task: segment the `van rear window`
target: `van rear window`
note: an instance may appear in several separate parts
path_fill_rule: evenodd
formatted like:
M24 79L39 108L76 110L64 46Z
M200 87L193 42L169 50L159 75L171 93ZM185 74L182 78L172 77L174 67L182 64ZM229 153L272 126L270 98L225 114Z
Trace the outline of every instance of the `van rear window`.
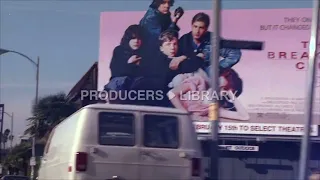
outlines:
M103 112L99 113L99 144L103 145L120 146L134 146L135 144L135 130L134 115L129 113L116 113L106 112Z
M173 116L151 115L145 115L144 118L144 146L146 147L163 148L170 148L175 149L179 147L179 122L177 118L178 117Z

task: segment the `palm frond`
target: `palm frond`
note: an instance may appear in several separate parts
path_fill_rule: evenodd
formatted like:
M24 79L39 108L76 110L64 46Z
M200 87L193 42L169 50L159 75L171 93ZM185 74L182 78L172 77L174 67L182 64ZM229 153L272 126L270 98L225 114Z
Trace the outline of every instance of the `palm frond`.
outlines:
M26 134L35 135L39 138L45 138L49 132L50 133L52 129L64 119L72 114L78 110L77 104L73 103L69 103L67 100L67 96L64 92L59 92L59 93L42 97L39 98L38 104L33 103L32 110L32 116L26 119L28 126L24 133Z

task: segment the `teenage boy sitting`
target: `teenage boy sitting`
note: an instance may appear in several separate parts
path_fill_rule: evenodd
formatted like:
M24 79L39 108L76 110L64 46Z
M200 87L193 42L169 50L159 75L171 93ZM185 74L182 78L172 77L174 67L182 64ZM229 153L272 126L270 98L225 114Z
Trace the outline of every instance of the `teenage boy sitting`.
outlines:
M178 32L171 30L167 30L162 33L159 37L159 44L160 44L158 53L153 55L154 56L147 58L152 60L146 61L141 63L141 67L145 78L144 83L144 89L161 90L164 98L166 98L166 94L169 90L168 85L171 81L177 74L194 72L199 69L202 65L203 61L195 61L183 55L180 56L178 53L179 52L178 41ZM167 99L162 100L164 101L158 102L152 102L153 105L160 106L167 106L172 103Z

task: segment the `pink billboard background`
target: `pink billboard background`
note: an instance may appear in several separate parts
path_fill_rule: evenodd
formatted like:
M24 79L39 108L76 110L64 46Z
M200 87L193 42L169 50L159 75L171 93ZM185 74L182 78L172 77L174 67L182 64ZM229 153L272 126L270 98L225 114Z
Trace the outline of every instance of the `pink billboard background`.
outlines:
M307 58L304 53L308 53L308 47L306 43L310 38L311 15L312 9L273 9L271 10L224 10L222 13L222 37L229 39L236 39L260 41L265 41L265 49L262 51L256 51L242 50L242 56L240 62L233 67L238 72L244 83L243 93L239 98L250 114L250 120L246 122L266 123L302 124L304 107L303 98L305 97ZM126 12L105 12L101 13L100 26L100 48L99 61L98 84L98 90L103 90L103 86L108 83L110 76L109 62L111 61L113 49L119 44L125 30L129 25L138 24L146 11L134 12ZM212 19L212 11L189 10L185 13L178 23L180 30L180 36L191 31L191 20L194 15L199 12L206 12ZM319 114L320 108L319 104L320 92L320 75L319 71L320 65L318 60L317 65L317 86L315 90L315 113L314 124L320 124L320 119ZM271 113L286 114L283 116L269 116L259 117L259 113ZM230 120L224 119L223 121L235 122ZM208 29L212 29L211 25Z

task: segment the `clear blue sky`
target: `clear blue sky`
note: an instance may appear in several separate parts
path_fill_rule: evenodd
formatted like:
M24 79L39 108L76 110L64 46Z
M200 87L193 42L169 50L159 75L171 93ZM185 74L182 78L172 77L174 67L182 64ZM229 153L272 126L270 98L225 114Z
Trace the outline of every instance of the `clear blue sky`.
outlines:
M38 1L32 0L0 0L0 47L21 52L36 60L37 56L41 58L40 73L40 88L39 92L41 96L62 91L68 92L72 87L98 58L99 40L99 20L100 12L107 11L125 11L146 10L151 0L72 0L42 0ZM10 53L0 56L1 66L0 76L1 80L1 97L0 102L5 104L5 109L8 113L15 112L14 135L21 135L26 125L25 119L30 116L30 110L32 101L35 95L35 69L33 65L20 56ZM224 9L251 9L274 8L311 8L312 4L311 0L222 0ZM181 6L187 10L194 9L204 10L211 9L212 5L210 0L176 0L175 6ZM10 127L9 118L5 117L4 129Z

